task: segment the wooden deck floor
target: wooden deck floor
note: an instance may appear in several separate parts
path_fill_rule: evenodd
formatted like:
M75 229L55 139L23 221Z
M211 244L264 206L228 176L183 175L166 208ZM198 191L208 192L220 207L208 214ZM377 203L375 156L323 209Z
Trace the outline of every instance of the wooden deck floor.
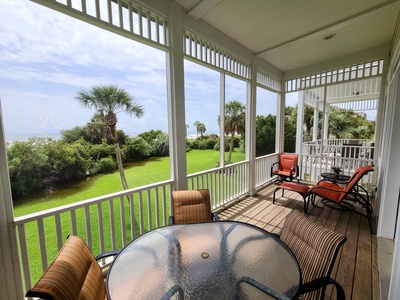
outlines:
M368 220L358 214L336 210L322 205L318 202L316 207L310 207L308 218L321 225L334 231L346 236L348 240L342 248L337 259L332 275L343 287L346 295L346 299L380 299L379 274L377 256L377 238L375 234L371 234L369 229ZM276 186L272 185L260 191L257 195L247 198L230 208L219 214L222 220L227 219L249 223L265 229L271 232L279 233L286 217L293 209L300 211L303 209L303 198L296 193L287 190L281 198L281 192L277 192L277 199L273 205L272 200L273 192ZM331 289L326 292L325 299L332 299L336 298Z

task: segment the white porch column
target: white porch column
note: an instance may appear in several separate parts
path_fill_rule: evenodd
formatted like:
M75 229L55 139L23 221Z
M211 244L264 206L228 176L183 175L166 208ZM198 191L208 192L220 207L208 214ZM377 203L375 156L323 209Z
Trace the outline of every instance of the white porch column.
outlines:
M225 98L226 94L225 83L225 73L221 71L220 76L220 122L219 126L220 132L219 131L220 139L220 166L224 166L225 164L225 151L222 149L225 149L225 132L224 128L225 120Z
M314 112L313 129L313 139L311 140L316 141L318 138L318 131L319 115L319 108L317 107L318 108L314 108Z
M282 92L278 100L277 114L276 125L276 144L275 151L279 153L282 153L284 149L285 125L285 117L286 95L286 89L285 82L286 81L282 80Z
M257 67L257 61L254 57L251 70L251 79L247 85L246 112L246 131L245 148L246 158L249 162L248 174L248 178L250 197L256 193L256 167L255 163L256 153L256 103L257 99L256 95Z
M329 127L329 120L330 106L329 104L325 102L326 100L324 101L324 105L325 109L323 110L324 112L324 120L323 124L324 124L323 128L322 139L326 140L328 139Z
M393 239L395 232L396 220L399 207L400 175L400 136L398 132L400 125L400 96L400 76L398 73L389 84L388 93L388 101L385 114L385 122L384 135L382 139L382 150L379 181L377 198L379 199L380 203L379 220L377 234L378 236Z
M170 155L170 170L171 176L175 181L175 189L187 189L186 154L186 134L185 111L184 78L183 33L183 12L181 7L172 2L171 5L171 20L169 28L169 44L170 50L167 54L167 77L168 99L168 107Z
M304 103L305 99L304 95L304 91L300 91L299 94L297 114L296 139L296 150L295 150L297 154L301 154L303 140L304 114Z
M0 299L23 299L23 289L21 273L19 260L16 229L13 226L14 215L13 217L13 208L10 183L9 177L5 143L3 123L1 107L1 100L0 103L0 164L3 168L0 168L0 246Z

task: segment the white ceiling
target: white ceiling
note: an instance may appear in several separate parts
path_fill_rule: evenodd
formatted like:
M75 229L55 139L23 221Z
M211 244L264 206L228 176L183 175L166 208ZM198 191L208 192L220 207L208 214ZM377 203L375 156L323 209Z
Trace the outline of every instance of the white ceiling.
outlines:
M381 47L390 45L394 32L396 22L400 7L400 0L302 0L171 0L182 6L190 16L203 21L230 37L281 70L286 72L317 64ZM334 38L327 40L323 38L331 34L335 34Z

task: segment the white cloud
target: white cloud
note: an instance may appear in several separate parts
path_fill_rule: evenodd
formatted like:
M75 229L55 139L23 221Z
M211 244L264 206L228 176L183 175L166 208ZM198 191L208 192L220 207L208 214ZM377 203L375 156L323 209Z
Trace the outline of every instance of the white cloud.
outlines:
M132 94L137 102L143 105L146 114L140 119L122 114L118 115L118 127L130 135L153 129L160 129L166 132L168 124L167 115L166 56L163 51L142 44L91 25L27 0L0 0L0 31L2 35L0 42L0 94L3 110L6 135L17 133L42 135L84 124L92 117L93 111L80 107L75 97L78 91L102 84L117 84ZM220 73L195 63L185 61L186 122L191 126L196 119L206 124L208 133L219 131L217 121L219 110ZM234 85L230 88L229 95L243 94L242 88ZM87 1L89 14L94 14L94 1ZM73 6L78 8L81 4L81 0L72 0Z

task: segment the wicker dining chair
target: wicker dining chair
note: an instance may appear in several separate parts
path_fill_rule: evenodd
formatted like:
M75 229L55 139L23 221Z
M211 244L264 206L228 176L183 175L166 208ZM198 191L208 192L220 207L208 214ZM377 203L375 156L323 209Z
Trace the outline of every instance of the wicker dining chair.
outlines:
M336 299L345 299L345 294L341 285L336 281L330 277L340 248L345 243L347 238L321 226L312 222L298 211L294 211L287 216L280 235L280 239L292 250L298 261L302 274L302 285L300 291L300 299L324 299L326 289L327 285L332 284L336 287Z

